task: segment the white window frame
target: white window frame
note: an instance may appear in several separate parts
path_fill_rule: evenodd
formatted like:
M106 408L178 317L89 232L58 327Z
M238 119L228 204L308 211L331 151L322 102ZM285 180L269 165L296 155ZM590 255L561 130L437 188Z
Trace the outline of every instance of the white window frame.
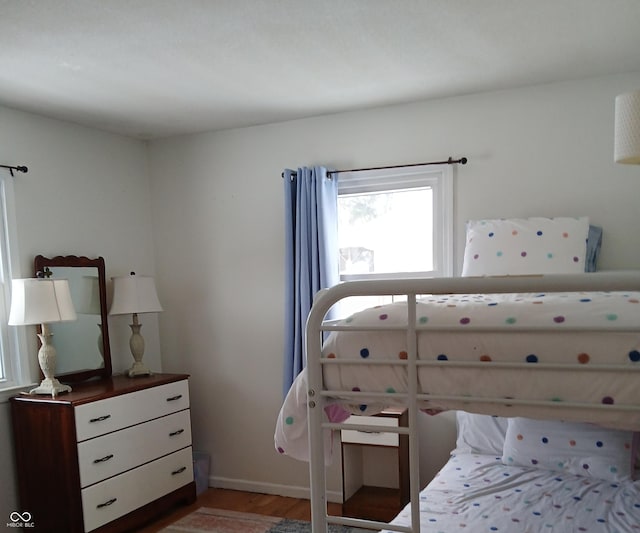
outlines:
M391 191L428 187L432 188L433 208L433 232L434 266L433 270L420 272L405 272L341 275L341 281L372 279L439 277L453 276L453 226L454 214L453 191L453 172L452 165L444 164L442 165L425 165L340 173L338 181L338 195L344 194Z
M12 175L0 175L0 366L0 403L5 401L19 390L32 383L29 377L29 366L23 358L27 347L25 331L23 327L7 326L11 299L11 281L18 271L18 254L13 180Z

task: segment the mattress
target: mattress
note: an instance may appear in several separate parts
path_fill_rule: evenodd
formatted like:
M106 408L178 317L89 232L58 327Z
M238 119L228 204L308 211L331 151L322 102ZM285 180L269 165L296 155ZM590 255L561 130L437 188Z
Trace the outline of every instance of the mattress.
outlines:
M417 301L415 312L418 406L431 414L447 410L459 410L509 417L519 416L542 419L557 418L580 422L594 422L608 427L640 430L640 303L640 293L624 291L433 295ZM406 404L409 376L408 311L406 301L366 309L322 329L331 331L322 349L324 390L327 397L325 412L330 422L341 422L350 414L374 414L386 407ZM295 381L283 403L276 426L275 447L279 452L304 460L308 460L307 414L307 369ZM328 458L331 454L332 440L326 436L325 451Z
M593 533L627 533L640 530L640 481L614 482L537 469L502 465L500 457L472 454L455 454L420 494L420 511L421 531L433 533L483 532L554 533L586 532ZM410 509L408 505L391 523L398 525L410 525Z
M423 408L434 412L450 409L463 409L505 416L514 416L512 406L521 402L529 404L519 415L546 418L552 406L575 403L589 405L640 405L640 388L636 386L640 369L640 292L581 292L573 293L442 295L420 300L416 307L418 386ZM325 389L377 393L403 393L408 389L408 372L402 363L408 356L406 303L395 303L359 312L341 322L325 343L322 354L327 360L358 361L358 364L326 364L323 369ZM600 419L591 412L587 419L617 425L610 412L602 411ZM352 411L367 410L366 402L349 405ZM620 413L617 420L629 424L629 413ZM569 419L586 420L587 415L578 411ZM506 400L498 404L486 401L492 398ZM395 365L384 365L382 361L394 361ZM464 396L470 401L458 401Z

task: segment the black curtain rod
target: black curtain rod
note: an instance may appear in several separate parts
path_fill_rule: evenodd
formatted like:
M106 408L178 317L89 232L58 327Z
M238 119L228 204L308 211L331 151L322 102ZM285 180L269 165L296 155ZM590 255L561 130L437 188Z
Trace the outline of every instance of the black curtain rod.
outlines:
M445 161L439 161L408 164L364 168L346 169L332 171L328 171L326 175L329 175L350 172L358 172L365 171L389 169L410 167L434 165L453 164L461 164L463 165L467 163L468 159L464 157L455 160L451 156ZM297 172L293 172L293 176L297 176ZM281 176L284 178L284 171Z
M16 166L0 165L1 168L6 168L10 170L11 176L14 176L14 170L20 172L24 173L28 172L28 168L25 166Z

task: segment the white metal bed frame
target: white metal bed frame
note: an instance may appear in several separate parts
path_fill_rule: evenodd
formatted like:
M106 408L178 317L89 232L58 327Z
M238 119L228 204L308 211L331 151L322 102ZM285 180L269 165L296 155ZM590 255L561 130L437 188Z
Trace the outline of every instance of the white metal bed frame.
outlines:
M517 405L532 405L558 408L557 402L547 401L506 400L502 398L421 395L418 391L418 367L422 365L440 365L439 361L417 361L416 301L418 296L432 294L466 294L564 292L630 290L640 291L640 271L617 271L573 275L563 274L536 276L517 276L470 278L448 278L352 281L337 285L318 294L307 321L306 340L308 383L307 398L310 463L312 533L326 533L329 523L379 530L384 529L407 533L420 533L419 503L419 453L417 425L418 400L452 400L510 405L517 411ZM389 428L389 432L408 435L409 445L411 526L390 525L382 522L335 516L327 514L326 479L323 437L324 430L342 429L344 425L324 421L324 407L327 397L349 398L358 395L358 403L392 398L395 403L401 401L408 408L408 427ZM322 332L346 329L353 331L357 328L324 321L326 314L334 304L348 296L384 295L407 296L407 326L386 328L406 331L408 351L407 360L379 361L380 364L406 365L409 379L408 391L389 394L326 390L323 384L323 364L376 364L376 361L356 361L349 359L322 358ZM640 405L590 405L562 402L562 408L578 408L640 411ZM554 370L583 371L588 370L585 365L553 365ZM379 427L350 424L348 428L363 431L379 431ZM491 367L502 366L518 369L519 363L495 363ZM607 369L601 365L598 370L621 370L617 365ZM478 363L458 363L472 366ZM628 429L640 430L640 426ZM479 368L487 366L480 363Z

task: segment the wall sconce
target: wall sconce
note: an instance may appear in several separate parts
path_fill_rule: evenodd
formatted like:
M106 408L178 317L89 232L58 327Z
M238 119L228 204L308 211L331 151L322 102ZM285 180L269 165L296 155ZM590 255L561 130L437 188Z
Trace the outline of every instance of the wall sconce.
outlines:
M145 345L144 340L140 333L141 325L138 321L138 313L160 312L163 310L159 302L153 278L146 276L137 276L133 271L129 276L116 277L112 278L114 284L112 304L109 313L111 315L132 314L133 322L130 326L132 332L129 343L134 362L133 366L127 371L127 376L132 377L152 374L142 363Z
M51 394L54 398L58 393L71 391L71 387L60 383L55 377L56 350L51 341L53 335L48 327L50 323L76 320L77 316L72 301L68 281L63 279L52 280L48 279L27 278L12 280L12 298L8 325L34 325L41 324L41 333L37 335L42 343L38 353L38 360L44 378L39 386L31 390L29 394Z
M634 92L623 94L616 97L615 102L615 130L614 159L616 163L631 164L640 164L640 90Z

